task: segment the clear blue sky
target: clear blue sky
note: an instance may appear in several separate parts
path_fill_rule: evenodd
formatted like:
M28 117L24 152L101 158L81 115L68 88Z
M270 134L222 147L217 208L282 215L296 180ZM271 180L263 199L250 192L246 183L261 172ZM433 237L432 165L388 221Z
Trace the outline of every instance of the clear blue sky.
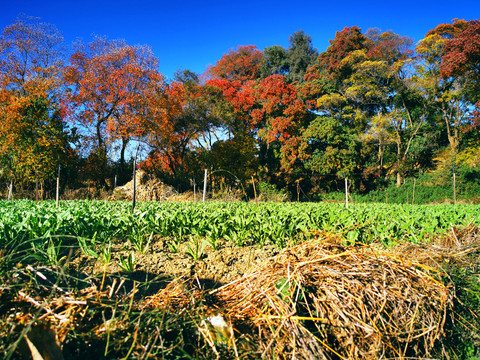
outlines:
M420 0L390 1L303 1L221 0L188 1L162 0L95 0L0 0L0 24L1 30L13 22L20 13L41 18L45 22L54 24L63 34L68 46L78 37L90 42L92 34L106 36L111 39L125 39L129 45L148 44L159 59L161 72L171 78L176 70L180 68L202 73L209 64L214 64L225 52L240 45L255 45L262 50L267 46L280 45L287 48L289 36L300 29L312 37L313 44L321 53L329 45L328 41L334 38L336 32L347 26L358 26L364 31L371 27L376 27L412 37L415 42L423 38L426 32L440 23L450 22L454 18L469 20L480 18L480 0L426 1Z

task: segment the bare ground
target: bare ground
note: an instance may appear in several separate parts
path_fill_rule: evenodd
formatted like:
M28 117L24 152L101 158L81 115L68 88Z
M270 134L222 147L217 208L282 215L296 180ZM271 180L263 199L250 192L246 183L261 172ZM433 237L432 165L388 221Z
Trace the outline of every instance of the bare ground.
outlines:
M107 265L100 257L96 258L87 256L79 250L72 257L68 267L76 272L95 276L120 274L125 272L120 266L120 257L127 258L130 253L134 253L135 261L134 274L143 274L151 278L159 277L167 279L184 277L195 278L200 280L209 287L216 287L230 282L243 275L254 266L260 266L266 263L268 259L280 253L280 248L269 244L261 246L256 245L238 246L231 242L219 240L215 250L205 241L200 240L197 250L193 249L195 244L186 241L181 243L175 251L169 246L169 239L159 238L153 240L144 252L131 250L128 241L118 241L112 244L111 253L111 260ZM102 249L97 249L98 253Z

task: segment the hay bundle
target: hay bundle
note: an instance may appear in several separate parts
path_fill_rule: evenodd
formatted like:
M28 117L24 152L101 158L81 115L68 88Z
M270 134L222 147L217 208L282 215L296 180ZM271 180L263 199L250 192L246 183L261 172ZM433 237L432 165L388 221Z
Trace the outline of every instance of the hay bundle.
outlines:
M261 357L267 357L276 354L307 359L366 358L397 358L429 356L437 339L441 337L446 315L452 296L445 285L433 277L442 275L439 271L403 257L401 250L389 251L367 246L347 247L340 245L339 239L331 239L305 243L287 250L272 260L267 266L257 269L240 279L212 292L223 304L225 318L230 319L236 329L259 334Z
M166 201L177 194L176 190L172 187L165 184L157 178L149 176L143 171L139 170L136 174L136 199L140 201ZM133 196L133 180L124 185L116 188L115 189L112 199L121 199L132 200Z

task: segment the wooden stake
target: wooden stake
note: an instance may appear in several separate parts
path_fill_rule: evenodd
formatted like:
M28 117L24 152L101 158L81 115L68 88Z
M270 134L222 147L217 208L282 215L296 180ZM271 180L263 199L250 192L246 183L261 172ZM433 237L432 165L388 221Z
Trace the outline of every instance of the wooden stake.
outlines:
M194 202L196 202L196 185L195 178L193 178L193 182L194 194Z
M454 165L453 166L453 203L455 206L456 202L456 177Z
M136 202L136 158L134 158L133 163L133 185L132 204L132 213L134 213Z
M35 169L35 188L36 202L40 201L39 200L38 187L38 178L37 169Z
M57 178L56 195L56 207L60 206L59 205L59 195L60 179L60 171L61 167L62 166L58 165L58 173Z
M346 208L348 208L348 180L346 176L345 178L345 196L346 196L345 200Z
M255 183L253 175L251 176L254 192L255 202L257 202L257 194L256 190Z
M299 197L300 191L299 184L299 180L296 181L297 185L296 183L297 191L297 202L299 202Z
M133 187L132 206L132 213L134 213L136 202L136 163L139 151L139 148L140 144L138 144L137 147L133 163Z
M207 186L207 181L208 171L209 170L205 169L204 177L204 181L203 196L203 201L202 199L203 203L205 201Z
M9 187L8 197L7 199L9 202L12 198L13 188L13 180L12 180Z

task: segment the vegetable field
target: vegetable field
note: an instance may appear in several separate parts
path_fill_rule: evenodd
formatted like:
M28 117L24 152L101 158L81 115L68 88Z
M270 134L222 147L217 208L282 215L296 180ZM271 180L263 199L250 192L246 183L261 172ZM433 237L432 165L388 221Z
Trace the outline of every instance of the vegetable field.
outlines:
M401 241L420 242L433 235L441 234L453 226L471 224L480 224L480 205L440 205L430 206L367 204L360 204L346 208L343 204L331 203L259 203L196 203L146 202L138 205L133 215L128 202L79 201L63 202L57 209L54 202L42 202L18 201L14 202L0 202L0 236L2 243L14 242L19 243L31 240L60 242L63 237L74 237L90 241L103 242L116 238L128 240L134 247L153 234L180 240L188 236L205 239L213 245L217 239L223 238L238 245L272 243L282 248L319 231L338 233L347 241L364 243L381 242L387 245Z
M314 300L316 285L332 283L321 275L338 268L342 280L335 288L360 302L361 292L356 284L364 277L366 290L378 275L379 282L371 292L365 290L365 300L373 304L378 297L383 304L362 311L373 312L361 328L371 330L383 347L377 349L367 342L354 351L391 352L397 356L417 354L431 355L445 326L454 322L450 311L458 299L463 306L455 323L464 327L449 329L451 338L466 333L470 334L460 347L450 351L473 356L479 352L478 331L470 330L478 321L468 304L480 304L480 283L478 273L480 205L448 205L420 206L373 204L355 204L347 208L339 203L140 202L133 213L128 202L64 201L57 208L55 202L3 201L0 205L0 273L3 285L0 290L0 352L7 358L28 358L34 346L40 353L42 347L63 349L63 358L79 359L91 351L98 358L252 358L275 358L275 353L303 352L304 358L312 351L327 359L350 356L340 340L323 346L321 341L311 349L287 337L293 332L307 336L345 339L345 333L336 333L319 324L331 315L322 313L327 307ZM271 284L261 295L251 297L247 306L242 302L258 288L242 288L240 276L229 285L217 282L208 285L200 270L209 266L229 272L237 265L249 266L255 258L255 269L265 268L268 273L241 271L248 283ZM386 295L391 285L382 290L389 281L393 284L398 281L415 304L394 301ZM232 326L240 321L271 330L264 345L241 325L241 332ZM395 303L389 311L409 312L416 306L404 328L393 317L381 318L388 300ZM53 337L39 342L34 341L39 326L48 328ZM243 316L228 313L228 299L235 299L235 310ZM279 308L289 313L295 319L288 327ZM212 319L226 325L218 336ZM169 273L167 262L186 271ZM463 285L453 293L450 289L455 278ZM295 276L281 272L296 265ZM349 328L350 320L332 327ZM423 291L430 293L431 303L420 295ZM411 327L414 321L425 322L416 330ZM258 306L253 317L247 321L253 305ZM333 302L329 313L339 310L338 304ZM360 317L342 313L339 318ZM258 325L260 317L268 320L266 324ZM347 332L352 335L359 328L355 326ZM377 319L376 325L368 325L371 319ZM266 319L258 314L267 310ZM279 258L267 259L277 253Z

